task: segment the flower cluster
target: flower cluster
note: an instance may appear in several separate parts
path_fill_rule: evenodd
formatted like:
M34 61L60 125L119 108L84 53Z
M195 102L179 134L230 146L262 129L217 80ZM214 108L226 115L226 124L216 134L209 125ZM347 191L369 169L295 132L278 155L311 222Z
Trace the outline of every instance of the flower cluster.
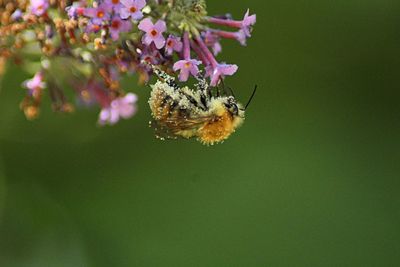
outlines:
M251 33L257 17L247 11L242 20L233 20L230 15L212 17L207 15L205 0L82 0L78 1L64 0L0 0L0 62L11 61L24 67L27 71L32 72L33 78L23 83L28 93L20 105L29 120L37 117L44 92L48 92L55 111L70 112L75 109L66 96L66 90L72 90L77 98L75 102L79 105L98 105L101 109L99 117L99 124L114 124L122 118L126 119L134 116L137 97L134 93L127 93L120 87L120 80L123 74L137 74L141 84L147 82L153 73L149 64L162 66L167 72L178 72L180 81L185 82L192 76L197 76L203 68L212 86L217 86L222 79L237 72L239 66L218 61L215 57L223 50L220 42L222 38L235 40L244 46ZM231 28L231 31L221 30L217 27Z

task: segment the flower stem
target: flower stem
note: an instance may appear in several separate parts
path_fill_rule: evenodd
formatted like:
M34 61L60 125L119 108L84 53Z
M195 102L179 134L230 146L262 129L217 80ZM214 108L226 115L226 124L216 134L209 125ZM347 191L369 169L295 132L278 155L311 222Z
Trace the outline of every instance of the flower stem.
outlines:
M183 36L183 56L185 60L189 60L190 58L190 47L189 34L186 30Z
M193 41L191 42L191 46L196 54L197 54L198 58L203 62L204 66L206 66L210 65L210 63L206 56L205 56L203 52L197 44Z
M209 17L207 18L208 22L219 25L226 26L234 28L239 28L239 30L242 26L242 21L238 21L234 20L224 19L212 17Z
M208 60L213 68L215 68L218 64L218 63L215 58L206 45L200 36L196 36L196 38L195 39L200 48L204 55Z

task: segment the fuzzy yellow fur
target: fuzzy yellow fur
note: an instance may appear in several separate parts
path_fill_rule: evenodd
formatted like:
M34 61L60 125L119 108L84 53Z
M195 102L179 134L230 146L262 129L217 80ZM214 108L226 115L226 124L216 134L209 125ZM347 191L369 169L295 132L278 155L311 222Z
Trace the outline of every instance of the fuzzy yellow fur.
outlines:
M173 135L188 138L197 137L200 142L207 145L211 145L225 140L244 122L244 112L240 110L240 115L234 115L225 107L224 102L227 99L223 97L213 98L209 103L209 108L207 111L203 111L192 105L188 102L185 102L178 92L164 83L158 82L154 85L149 102L153 117L164 127L174 129ZM171 105L162 105L163 101L167 95L172 99L179 102L179 106L178 107L190 110L192 117L187 118L194 121L193 128L182 127L180 130L180 123L185 121L186 119L180 115L177 109L171 109ZM183 88L186 94L190 94L194 99L199 99L199 96L187 88ZM196 118L198 118L198 125L196 122Z
M227 110L219 99L216 99L211 102L211 108L210 112L216 117L206 123L199 129L198 134L198 139L204 144L211 145L225 140L243 123L244 119L238 116L234 116Z

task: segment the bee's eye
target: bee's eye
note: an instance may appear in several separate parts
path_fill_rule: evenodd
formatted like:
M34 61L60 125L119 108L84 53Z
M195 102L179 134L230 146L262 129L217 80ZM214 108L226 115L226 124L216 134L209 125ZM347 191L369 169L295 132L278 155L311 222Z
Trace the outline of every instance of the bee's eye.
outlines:
M224 104L225 106L230 112L231 113L234 115L238 115L239 111L238 106L234 103L232 104L230 103L226 103Z

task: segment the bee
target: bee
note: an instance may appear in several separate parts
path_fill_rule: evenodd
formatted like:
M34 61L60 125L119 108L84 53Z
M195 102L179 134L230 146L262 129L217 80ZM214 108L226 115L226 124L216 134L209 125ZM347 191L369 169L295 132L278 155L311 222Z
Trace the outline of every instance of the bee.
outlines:
M154 72L160 79L152 86L151 96L149 100L150 109L156 125L157 137L161 139L170 138L176 139L180 137L188 139L195 138L202 143L206 145L211 145L225 141L239 127L243 124L245 117L245 109L241 104L237 102L234 96L213 96L206 80L200 75L196 77L199 83L195 84L196 90L191 89L186 86L181 88L177 84L174 78L155 66L152 66ZM254 96L254 90L252 97Z

